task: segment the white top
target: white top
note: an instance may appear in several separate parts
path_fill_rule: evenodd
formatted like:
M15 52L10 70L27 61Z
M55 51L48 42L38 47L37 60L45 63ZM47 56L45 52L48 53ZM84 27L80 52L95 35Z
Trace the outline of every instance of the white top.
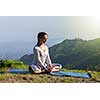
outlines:
M38 66L43 66L51 64L51 60L49 54L49 50L47 46L45 45L46 50L45 51L40 48L40 47L36 45L33 49L34 57L33 64L37 65Z

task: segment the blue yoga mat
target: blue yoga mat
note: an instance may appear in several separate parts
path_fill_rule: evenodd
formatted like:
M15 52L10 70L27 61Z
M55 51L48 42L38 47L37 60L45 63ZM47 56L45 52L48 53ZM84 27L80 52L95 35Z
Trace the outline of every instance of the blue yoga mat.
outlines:
M92 77L90 73L85 73L73 72L68 72L60 71L58 72L52 72L49 74L56 76L67 76L74 77L87 78L91 78Z
M49 73L50 75L57 76L65 76L76 77L87 78L91 78L92 77L91 74L87 73L83 73L75 72L68 72L60 71L58 72L53 72ZM30 73L29 70L17 69L10 69L9 68L8 73L21 74L26 74Z
M10 69L6 72L10 73L21 74L26 74L30 73L29 70L19 69Z

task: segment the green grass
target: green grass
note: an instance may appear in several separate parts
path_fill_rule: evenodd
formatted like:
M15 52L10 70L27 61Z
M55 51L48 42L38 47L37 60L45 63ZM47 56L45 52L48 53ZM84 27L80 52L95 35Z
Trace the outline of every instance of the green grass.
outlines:
M82 70L74 70L62 69L62 71L69 72L70 71L71 72L75 72L86 73L88 71Z
M23 62L15 60L0 60L0 72L5 72L10 69L28 69L28 66L24 64L23 63Z
M11 68L20 69L28 69L28 66L26 65L16 65Z
M100 72L88 71L91 73L92 77L92 78L89 79L83 78L67 77L52 76L47 74L14 74L8 73L0 74L0 82L7 83L25 83L23 82L28 83L93 83L100 82ZM65 71L78 72L86 72L83 70L73 70L61 69Z

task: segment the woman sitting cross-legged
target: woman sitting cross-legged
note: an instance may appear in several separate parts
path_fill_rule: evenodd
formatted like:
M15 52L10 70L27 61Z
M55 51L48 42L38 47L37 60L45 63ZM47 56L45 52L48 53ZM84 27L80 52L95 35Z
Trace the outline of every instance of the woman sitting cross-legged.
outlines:
M62 65L60 64L52 64L51 61L49 53L49 50L45 43L47 41L48 37L48 35L44 32L39 32L37 38L38 38L38 42L37 43L34 47L33 50L34 58L33 62L29 67L29 71L33 73L37 73L48 72L49 73L55 71L59 71L62 67Z

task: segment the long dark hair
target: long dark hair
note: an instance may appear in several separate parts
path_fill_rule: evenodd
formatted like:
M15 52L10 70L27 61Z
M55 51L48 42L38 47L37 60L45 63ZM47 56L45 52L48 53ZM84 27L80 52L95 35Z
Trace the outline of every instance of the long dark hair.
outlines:
M49 36L46 34L48 33L43 32L39 32L37 38L38 40L37 45L39 46L46 42L45 35Z

